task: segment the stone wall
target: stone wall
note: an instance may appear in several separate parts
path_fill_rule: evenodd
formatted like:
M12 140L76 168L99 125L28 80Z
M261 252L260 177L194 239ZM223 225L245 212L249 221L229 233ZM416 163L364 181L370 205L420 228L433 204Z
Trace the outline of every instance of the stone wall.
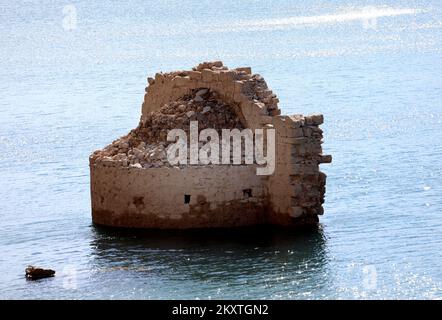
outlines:
M277 134L276 139L276 166L274 174L270 176L268 184L270 206L269 210L270 220L276 224L290 225L293 220L300 219L313 223L318 221L318 215L324 214L322 205L324 201L326 175L319 170L319 163L331 163L331 156L322 154L322 130L318 127L323 121L323 115L302 116L298 114L291 116L275 116L272 122Z
M252 75L251 68L238 68L230 70L219 61L202 63L190 71L179 71L168 73L157 73L154 78L148 78L149 85L146 89L144 100L142 107L142 113L141 122L145 119L148 113L158 110L165 104L177 99L197 88L209 88L217 92L225 102L230 104L235 107L238 115L242 121L244 126L252 129L261 128L264 124L271 123L271 115L281 114L277 105L279 101L276 96L267 86L263 78L259 75Z
M318 223L318 215L322 215L325 189L325 175L319 169L319 164L331 162L331 156L322 155L322 130L318 127L323 121L322 115L303 116L299 115L288 116L280 115L277 98L260 75L252 74L250 68L227 69L220 61L203 63L189 71L179 71L167 73L157 73L154 78L148 78L148 85L142 106L142 113L138 129L149 125L149 119L166 105L174 106L173 102L202 88L208 88L233 109L243 127L254 129L261 128L276 128L276 169L272 176L256 176L255 165L221 165L147 168L133 165L124 166L118 155L109 158L107 151L113 146L94 152L90 159L92 206L93 221L98 224L127 227L154 228L179 228L228 227L267 223L288 226L295 226Z
M92 210L94 222L103 225L146 228L177 228L230 227L266 223L266 195L267 191L262 176L256 176L254 166L218 166L214 167L190 166L185 169L164 167L147 169L130 168L102 164L91 170L92 186Z

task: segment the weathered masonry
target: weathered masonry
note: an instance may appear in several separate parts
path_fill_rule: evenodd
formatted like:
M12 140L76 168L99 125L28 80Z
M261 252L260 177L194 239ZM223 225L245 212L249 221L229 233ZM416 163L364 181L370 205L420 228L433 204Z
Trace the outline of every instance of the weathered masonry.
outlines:
M148 78L148 85L142 106L142 114L138 127L103 149L95 151L90 157L92 217L95 224L134 228L151 228L174 229L242 226L260 224L272 224L286 226L298 226L316 224L323 210L326 176L319 169L319 164L331 162L331 156L322 154L322 131L318 126L323 123L323 115L281 115L277 98L260 75L252 73L250 68L227 69L220 61L202 63L191 70L156 74L154 78ZM168 163L166 155L168 129L180 128L188 132L190 121L198 121L199 129L212 128L217 130L237 128L264 129L274 128L276 132L276 165L274 173L268 176L256 176L256 165L185 165L173 166Z

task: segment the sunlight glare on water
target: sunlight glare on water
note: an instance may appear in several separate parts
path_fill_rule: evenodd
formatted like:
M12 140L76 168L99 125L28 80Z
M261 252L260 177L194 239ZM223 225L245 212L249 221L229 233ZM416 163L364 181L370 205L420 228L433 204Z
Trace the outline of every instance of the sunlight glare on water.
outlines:
M122 2L78 0L69 7L55 1L2 1L0 5L0 165L2 180L0 187L0 298L27 298L146 299L177 298L362 299L442 299L442 294L442 143L442 6L440 0L372 1L366 7L353 0L332 3L321 1L223 1L215 4L211 1L138 1ZM94 228L91 224L88 155L137 126L147 77L158 71L187 69L205 60L222 60L228 67L251 66L253 71L262 75L280 100L280 106L284 113L324 113L324 154L333 154L333 164L321 166L328 176L324 215L319 230L307 233L266 230L240 232L131 234ZM57 277L36 282L25 281L23 272L28 263L57 269Z

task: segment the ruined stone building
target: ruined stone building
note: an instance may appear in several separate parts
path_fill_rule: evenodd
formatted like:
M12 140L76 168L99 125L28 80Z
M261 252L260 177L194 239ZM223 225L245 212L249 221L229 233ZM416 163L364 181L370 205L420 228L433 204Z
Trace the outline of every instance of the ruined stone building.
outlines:
M326 176L319 169L319 164L331 162L331 156L322 154L322 131L318 126L323 123L323 115L281 115L277 98L260 75L252 73L250 68L227 69L220 61L202 63L191 70L156 74L154 78L148 78L139 126L103 149L95 151L90 157L92 216L95 224L121 227L174 229L241 226L263 224L294 226L316 224L323 210ZM256 175L256 164L203 164L171 165L166 156L168 131L179 127L188 133L190 121L198 121L198 131L206 128L223 129L275 129L276 134L275 157L275 169L272 175Z

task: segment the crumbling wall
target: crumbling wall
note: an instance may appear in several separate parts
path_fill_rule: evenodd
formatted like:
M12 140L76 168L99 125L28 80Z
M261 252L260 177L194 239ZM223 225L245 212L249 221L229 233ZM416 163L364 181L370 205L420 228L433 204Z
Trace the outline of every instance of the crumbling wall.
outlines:
M253 129L260 128L264 125L271 122L271 115L276 115L280 113L277 105L279 101L276 96L267 86L263 78L259 75L253 75L250 68L238 68L230 70L219 61L202 63L190 71L179 71L167 73L157 73L154 78L148 78L149 85L146 89L142 110L141 123L147 117L149 113L157 110L166 103L169 103L187 94L192 90L198 88L209 88L218 93L225 102L232 105L243 123L244 127Z
M231 227L266 223L266 189L261 177L256 175L254 166L215 166L216 168L209 166L190 166L185 169L165 167L151 169L125 168L106 162L91 170L92 207L93 219L95 223L103 225L146 228L170 228L179 229L188 228Z
M166 166L172 167L177 166L169 163L166 153L167 148L172 142L167 140L167 135L170 130L180 129L190 136L190 123L195 120L198 124L198 133L205 129L215 129L220 136L223 129L244 129L243 125L231 106L222 101L217 93L207 89L195 89L176 100L166 103L158 110L149 112L140 124L128 134L114 141L103 149L95 151L91 157L92 163L113 162L123 167L150 168L156 168ZM203 146L205 142L198 142L199 149ZM190 153L190 147L188 143L188 161ZM177 164L182 167L186 165Z
M250 68L227 69L220 61L203 63L189 71L179 71L167 73L157 73L154 78L148 78L148 85L142 106L142 113L139 126L127 136L118 140L103 150L96 151L90 158L91 176L92 210L94 223L116 226L151 228L176 228L225 227L269 223L288 226L296 226L316 223L323 210L325 187L325 175L319 169L319 164L331 162L331 157L322 155L322 130L318 127L323 121L322 115L303 116L299 115L288 116L280 115L277 98L260 75L252 74ZM165 166L164 161L154 166L144 162L138 162L137 157L146 157L138 150L143 143L142 132L147 130L146 136L164 136L163 128L152 128L152 119L157 117L158 112L181 107L187 96L193 101L199 98L195 92L207 88L234 111L243 127L252 129L276 129L276 170L271 176L256 176L256 165ZM191 116L197 119L203 109L200 105ZM125 163L125 154L130 156Z
M319 164L331 162L331 156L322 154L322 131L318 126L323 123L323 115L317 115L307 116L295 115L293 116L277 116L273 118L273 124L277 134L276 139L276 165L274 174L270 176L268 184L269 196L269 220L274 224L289 225L298 220L311 224L318 221L318 215L324 214L322 205L324 201L326 175L319 170Z

